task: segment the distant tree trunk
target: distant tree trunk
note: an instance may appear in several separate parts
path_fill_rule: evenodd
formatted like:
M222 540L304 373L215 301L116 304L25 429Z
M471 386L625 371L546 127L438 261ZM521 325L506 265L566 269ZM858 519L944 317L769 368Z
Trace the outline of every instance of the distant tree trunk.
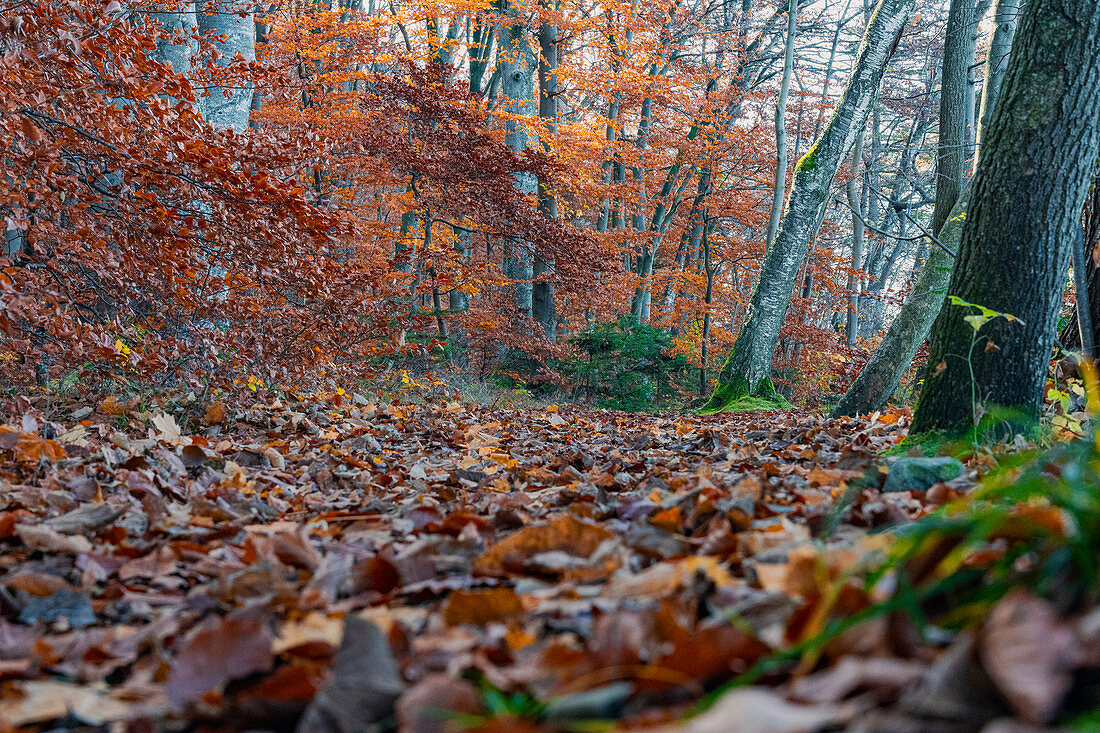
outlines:
M175 73L187 76L191 74L191 57L196 49L191 37L197 25L195 1L182 2L178 1L164 3L165 10L149 11L150 19L159 26L167 34L178 34L179 43L175 43L171 37L157 40L156 59L170 65Z
M846 88L837 104L834 114L813 146L797 165L790 196L774 245L769 251L762 266L761 275L734 346L721 372L718 385L704 410L717 411L738 398L752 394L774 397L775 393L770 377L773 358L782 323L800 267L824 217L829 188L843 160L849 153L859 133L866 125L869 114L877 99L887 64L912 12L914 0L880 0L867 28Z
M450 330L448 341L452 348L452 363L460 367L465 367L468 362L467 352L468 340L461 318L454 317L466 313L469 309L469 294L458 288L452 288L448 294L448 309L457 323L453 324ZM463 261L468 260L472 254L471 231L458 228L455 232L455 247Z
M1018 21L1019 9L1021 0L997 0L994 14L996 26L990 36L990 41L984 69L984 78L977 136L976 157L980 155L980 151L994 106L992 101L997 98L1007 67L1013 40Z
M973 309L946 304L932 330L928 375L912 426L913 434L931 430L962 431L972 420L971 388L976 386L979 401L1002 412L995 417L1015 430L1026 429L1038 419L1072 243L1100 150L1100 55L1095 53L1096 38L1100 38L1100 5L1093 0L1029 0L1021 16L1020 27L1004 82L1003 99L993 112L983 156L974 181L970 207L948 293L1021 319L1013 324L997 318L982 327L983 343L967 361L973 330L964 319Z
M509 112L522 117L534 118L539 110L534 91L534 79L537 65L536 56L527 37L525 22L517 22L501 29L499 68L501 75L501 90L507 102ZM531 318L533 314L532 289L533 259L529 243L510 236L505 243L503 266L505 275L514 281L515 307L520 318ZM506 144L517 153L523 152L530 145L527 127L522 120L511 119L506 122ZM529 173L516 173L515 178L516 189L520 194L537 197L538 183L534 175ZM517 9L509 6L509 14L517 14Z
M247 0L231 0L227 2L203 2L197 13L198 26L201 33L225 38L211 41L220 54L217 65L227 66L238 54L247 61L255 61L255 23L253 10L254 2ZM240 132L248 127L252 105L253 87L250 80L236 80L233 87L214 86L208 90L209 95L200 99L200 109L204 118L218 128L231 128Z
M765 242L766 247L770 248L774 241L783 209L786 192L786 175L788 152L786 129L786 115L787 103L794 67L794 55L797 33L798 0L790 0L783 72L779 94L775 109L775 127L777 159L773 191L773 200Z
M712 317L710 308L713 302L713 291L714 281L718 271L718 267L711 264L711 252L708 233L704 215L704 225L702 233L703 267L706 278L706 288L704 301L706 309L704 315L701 339L700 356L701 360L700 373L700 398L706 398L709 386L708 373L708 351Z
M557 103L559 91L557 86L558 54L558 32L556 26L543 22L539 29L540 54L538 67L539 87L539 102L538 113L547 133L551 135L557 131ZM541 325L548 340L556 340L557 316L552 277L555 263L536 253L533 269L532 308L534 318ZM540 180L538 190L539 213L549 219L557 219L557 197L547 188L546 183ZM550 152L549 140L543 142L544 151ZM549 3L545 0L542 4L544 8L549 7Z
M1100 187L1094 184L1087 201L1082 222L1082 245L1084 261L1084 276L1086 284L1084 288L1076 286L1076 299L1072 316L1060 335L1060 341L1064 349L1072 351L1085 350L1083 335L1080 329L1082 320L1079 311L1083 304L1087 304L1089 312L1088 322L1092 325L1092 343L1094 347L1100 343L1100 267L1096 259L1096 253L1100 245ZM1096 173L1100 178L1100 163ZM1097 355L1094 351L1092 355L1095 359ZM1074 265L1076 270L1077 264L1075 260Z
M846 318L846 344L851 347L855 344L858 333L860 291L863 279L857 274L862 262L865 229L864 224L865 209L864 200L865 186L861 192L857 192L857 178L859 174L859 167L862 161L864 133L860 133L853 150L850 177L846 187L848 202L853 210L852 224L853 232L853 240L850 267L852 271L849 275L847 286L849 294L849 302Z
M893 394L927 336L943 303L954 259L943 247L933 245L910 294L871 358L832 412L834 416L859 414L881 409ZM968 207L968 183L963 190L952 192L950 188L937 190L937 197L951 195L954 200L940 228L932 231L951 252L957 252ZM964 116L943 105L944 100L953 100L959 104L965 103L965 94L950 89L941 95L941 131L946 127L955 127L940 144L942 148L948 140L961 138L962 134L957 128L964 124ZM942 74L944 85L965 85L965 67L973 63L973 56L953 52L949 55L945 50L944 65L950 61L955 68ZM992 32L990 47L1011 48L1015 25L997 25ZM949 41L969 48L968 34L950 32L946 33ZM983 104L991 106L996 103L997 93L983 94ZM964 13L951 16L959 23L969 15ZM943 155L937 160L951 161L951 156ZM985 109L981 117L988 117L991 110ZM967 4L973 4L973 0L962 0Z
M945 35L939 113L940 120L936 175L936 196L932 232L938 232L947 220L966 181L968 168L969 112L973 105L969 79L969 69L973 65L977 47L977 35L974 31L981 18L978 7L985 0L952 0Z
M1088 274L1088 265L1092 263L1091 249L1086 252L1085 241L1085 233L1082 227L1073 238L1072 259L1075 292L1077 299L1074 322L1077 327L1078 338L1080 342L1080 351L1088 357L1096 357L1096 337L1089 300Z

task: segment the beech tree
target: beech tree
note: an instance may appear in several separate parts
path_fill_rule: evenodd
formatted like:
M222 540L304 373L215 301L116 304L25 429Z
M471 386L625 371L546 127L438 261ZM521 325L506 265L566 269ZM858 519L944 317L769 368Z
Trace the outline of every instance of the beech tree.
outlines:
M1030 0L1025 6L1002 89L1002 100L993 110L947 295L1014 318L974 319L975 307L949 302L940 313L932 330L928 373L912 427L913 434L933 430L960 432L985 411L994 423L1026 430L1038 417L1072 245L1079 235L1079 220L1100 151L1100 57L1093 51L1100 32L1100 6L1090 0Z

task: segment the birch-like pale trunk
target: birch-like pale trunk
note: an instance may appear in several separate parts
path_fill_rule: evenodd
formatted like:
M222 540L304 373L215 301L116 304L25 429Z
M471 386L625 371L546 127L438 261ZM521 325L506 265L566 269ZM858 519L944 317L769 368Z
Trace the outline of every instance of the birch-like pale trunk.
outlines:
M195 43L191 39L197 24L195 2L176 0L159 4L163 9L149 11L150 20L161 28L169 36L157 40L156 59L171 66L176 74L189 76L191 72L191 58L196 50ZM171 37L178 34L176 40Z
M878 97L887 65L913 10L915 0L880 0L867 27L846 87L836 106L834 114L813 146L797 165L786 211L781 220L774 244L765 257L760 278L733 348L720 374L719 383L705 409L718 412L735 400L748 395L775 396L770 376L773 359L782 324L802 262L824 218L829 188L844 158L848 156Z
M220 0L216 2L203 2L197 9L198 29L209 37L219 54L216 64L225 67L239 55L246 61L255 61L255 35L254 0ZM248 128L253 96L253 86L251 80L239 80L232 86L215 85L208 89L208 95L200 98L200 112L205 119L219 129L230 128L238 132Z
M794 55L797 33L798 0L791 0L790 4L785 46L784 64L780 89L774 113L777 157L773 191L773 199L765 243L767 248L771 248L777 232L786 194L786 178L788 158L788 146L786 128L786 115L788 99L794 67Z
M534 88L537 58L528 37L525 23L518 21L501 29L502 36L499 41L498 65L501 79L501 88L507 112L514 116L505 122L505 143L516 153L523 153L531 143L527 120L537 117L538 109ZM517 314L522 318L531 318L533 314L532 290L533 258L529 243L509 235L506 239L502 265L505 275L513 281L514 299ZM538 194L538 181L532 173L515 173L514 178L517 192L535 199ZM507 11L514 16L519 10L510 6Z

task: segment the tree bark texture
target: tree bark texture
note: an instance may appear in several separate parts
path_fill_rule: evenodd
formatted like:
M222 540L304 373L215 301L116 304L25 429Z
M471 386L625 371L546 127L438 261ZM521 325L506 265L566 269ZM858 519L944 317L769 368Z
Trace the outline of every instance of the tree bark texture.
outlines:
M1017 323L995 318L980 329L981 343L968 360L973 330L964 319L974 309L946 304L932 330L928 375L912 427L913 434L934 430L961 432L972 420L972 386L988 412L996 408L995 420L1019 430L1038 418L1073 239L1100 149L1100 57L1094 46L1100 34L1100 5L1093 0L1030 0L1023 12L999 103L994 109L983 156L973 183L971 204L947 294L1020 318Z
M220 54L216 65L227 66L238 54L247 61L255 61L255 23L253 11L254 3L247 0L235 0L228 2L206 2L199 7L197 17L199 30L205 34L225 38L211 41ZM200 106L203 117L217 128L231 128L237 132L248 128L252 105L253 87L251 81L238 80L231 86L215 86L207 90L209 94L201 99Z
M197 24L195 2L183 2L177 1L164 3L164 10L149 11L150 19L159 26L167 34L178 34L179 43L175 43L172 38L158 39L156 55L157 60L170 65L175 73L187 76L191 74L191 57L196 49L191 38Z

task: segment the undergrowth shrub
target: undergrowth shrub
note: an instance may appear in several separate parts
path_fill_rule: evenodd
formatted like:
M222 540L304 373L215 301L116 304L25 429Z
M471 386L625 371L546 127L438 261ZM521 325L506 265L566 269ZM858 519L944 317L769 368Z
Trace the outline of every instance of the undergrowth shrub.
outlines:
M685 357L674 353L671 335L660 329L637 323L628 316L615 321L595 324L573 337L572 342L578 351L575 355L558 361L554 367L573 384L572 395L574 400L589 402L601 408L629 411L642 411L671 407L681 403L694 371Z

